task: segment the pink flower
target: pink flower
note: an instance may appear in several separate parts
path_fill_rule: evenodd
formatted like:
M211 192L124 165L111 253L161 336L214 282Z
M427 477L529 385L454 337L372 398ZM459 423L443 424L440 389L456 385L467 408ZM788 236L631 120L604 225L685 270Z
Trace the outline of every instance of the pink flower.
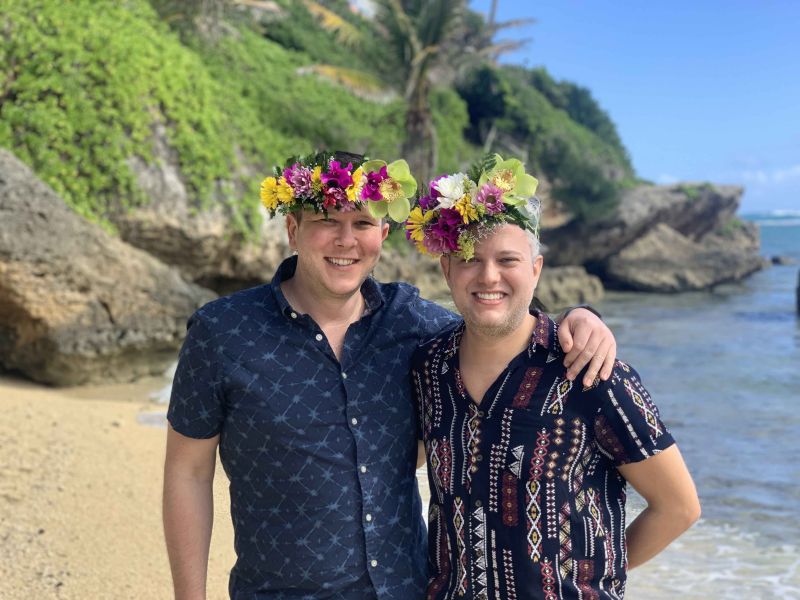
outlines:
M311 180L312 174L312 170L297 163L289 167L285 168L283 173L286 180L292 188L296 197L311 197L312 193L312 184Z
M329 187L324 189L324 196L323 207L326 209L335 208L342 209L345 204L351 204L344 189L337 187Z
M337 186L340 188L345 189L353 184L353 180L351 175L353 168L352 163L348 163L347 167L343 168L339 161L331 160L328 171L329 172L321 174L321 179L323 183L330 187Z
M505 207L503 200L503 190L491 183L486 183L479 190L475 199L475 204L483 204L486 208L488 214L493 215L504 211Z

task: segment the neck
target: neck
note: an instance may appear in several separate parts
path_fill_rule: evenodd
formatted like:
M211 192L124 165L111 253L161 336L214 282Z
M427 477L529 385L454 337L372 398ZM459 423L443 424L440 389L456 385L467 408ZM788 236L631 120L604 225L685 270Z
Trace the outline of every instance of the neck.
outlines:
M281 283L281 289L292 308L304 314L308 314L321 328L332 325L348 325L359 320L366 304L360 290L346 296L338 296L328 295L322 298L315 288L309 284L302 275L296 272L292 278Z
M527 314L520 325L507 335L498 336L466 326L459 350L461 359L480 364L499 364L506 365L529 345L537 320L533 315Z

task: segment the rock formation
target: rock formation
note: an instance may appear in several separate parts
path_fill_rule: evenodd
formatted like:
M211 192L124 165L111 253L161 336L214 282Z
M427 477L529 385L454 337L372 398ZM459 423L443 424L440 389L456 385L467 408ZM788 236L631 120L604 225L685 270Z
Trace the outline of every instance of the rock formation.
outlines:
M113 237L70 210L53 190L36 178L33 172L7 151L0 150L0 363L4 368L17 370L37 381L59 385L70 385L98 381L122 381L162 371L173 358L185 331L186 318L199 306L214 297L213 293L183 279L178 271Z

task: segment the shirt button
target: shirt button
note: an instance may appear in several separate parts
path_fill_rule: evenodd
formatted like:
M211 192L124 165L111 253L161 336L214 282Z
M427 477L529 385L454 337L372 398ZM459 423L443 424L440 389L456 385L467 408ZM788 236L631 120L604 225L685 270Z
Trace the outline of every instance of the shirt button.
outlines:
M351 420L351 424L355 426L356 425L358 424L358 419L354 417Z
M362 473L366 473L367 472L367 468L366 465L361 465L360 470Z
M365 519L367 522L371 522L372 520L372 515L370 514L366 514Z
M483 505L482 504L481 500L476 500L474 503L474 505L475 507L479 508Z
M347 375L344 371L341 376L343 377L341 378L347 380Z
M323 338L322 334L316 334L315 339L318 341L322 341L323 339Z
M378 563L377 560L373 559L370 563L372 567L377 567Z
M296 312L292 311L290 314L291 318L296 319L298 316Z

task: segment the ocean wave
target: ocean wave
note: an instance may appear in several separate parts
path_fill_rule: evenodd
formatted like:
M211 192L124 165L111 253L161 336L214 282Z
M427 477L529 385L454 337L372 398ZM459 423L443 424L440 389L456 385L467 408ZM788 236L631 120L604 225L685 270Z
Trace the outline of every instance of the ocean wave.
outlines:
M753 218L752 221L762 226L774 226L783 227L800 226L800 218L787 218L783 219L767 218Z

